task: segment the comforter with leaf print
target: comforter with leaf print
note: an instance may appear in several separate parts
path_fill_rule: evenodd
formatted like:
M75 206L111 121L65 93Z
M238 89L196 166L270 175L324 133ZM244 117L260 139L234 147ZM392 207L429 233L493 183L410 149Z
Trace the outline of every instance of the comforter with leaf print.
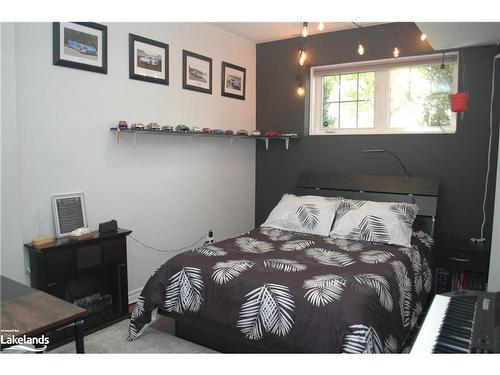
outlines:
M367 353L398 352L422 312L432 286L432 273L431 238L423 232L412 233L412 247L402 247L328 238L267 228L259 228L239 236L177 255L158 268L146 284L132 313L129 329L129 341L138 338L151 322L156 309L194 317L211 325L228 329L248 340L271 342L292 352Z

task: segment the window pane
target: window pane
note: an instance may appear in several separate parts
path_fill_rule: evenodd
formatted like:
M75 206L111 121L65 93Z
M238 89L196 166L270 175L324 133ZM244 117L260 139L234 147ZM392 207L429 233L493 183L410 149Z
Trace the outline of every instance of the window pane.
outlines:
M453 71L453 66L449 64L442 70L439 65L415 66L393 69L390 72L390 127L416 128L421 127L440 126L438 127L450 126L451 111L449 107L449 101L448 96L451 92Z
M353 74L341 75L340 87L341 87L340 93L340 97L341 101L357 101L357 97L358 73Z
M332 104L325 103L323 106L323 117L322 126L324 129L329 128L338 128L339 120L339 104L337 103L330 103Z
M359 73L359 83L358 96L358 100L368 100L373 101L374 96L375 78L375 72L365 72L363 73Z
M323 77L323 98L324 102L331 102L335 101L338 102L339 100L339 75L334 75L336 76L327 76Z
M374 128L374 102L375 80L375 72L365 72L359 74L358 105L358 128Z
M373 99L372 101L360 102L358 104L358 128L373 128L374 126L374 110Z
M356 128L357 122L357 102L350 102L342 103L341 101L340 106L340 123L339 121L340 128Z

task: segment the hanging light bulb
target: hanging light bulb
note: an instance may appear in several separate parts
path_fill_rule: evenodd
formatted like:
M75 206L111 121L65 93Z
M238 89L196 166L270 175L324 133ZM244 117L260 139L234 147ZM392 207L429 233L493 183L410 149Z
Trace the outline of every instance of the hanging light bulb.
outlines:
M399 57L400 53L400 51L398 47L398 41L396 33L396 29L393 33L394 45L393 54L394 58L395 58Z
M318 27L318 29L320 32L324 30L324 26L325 27L323 22L319 22Z
M393 50L393 55L395 58L399 57L400 53L400 51L398 47L396 45Z
M300 66L304 66L307 55L306 57L306 53L304 49L300 49L302 50L299 50L299 64Z
M308 33L308 22L303 22L302 26L302 30L301 32L303 38L307 37Z
M357 53L361 56L364 55L365 51L363 44L360 42L358 45Z
M302 97L304 94L304 89L302 85L302 84L299 83L298 87L297 88L297 94Z
M420 37L421 42L422 41L425 41L427 39L427 35L426 33L422 33Z

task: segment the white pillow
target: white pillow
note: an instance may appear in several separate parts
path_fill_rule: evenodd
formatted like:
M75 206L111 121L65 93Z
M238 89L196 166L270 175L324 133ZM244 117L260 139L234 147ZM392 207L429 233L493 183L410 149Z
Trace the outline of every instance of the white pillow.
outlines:
M417 214L418 208L415 204L403 203L361 201L357 200L343 199L338 205L335 221L329 237L335 238L362 241L384 243L410 247L413 222Z
M284 194L280 201L270 214L266 221L260 226L265 227L270 227L285 230L325 236L329 234L335 215L336 208L338 204L336 199L317 196L297 196L290 194Z

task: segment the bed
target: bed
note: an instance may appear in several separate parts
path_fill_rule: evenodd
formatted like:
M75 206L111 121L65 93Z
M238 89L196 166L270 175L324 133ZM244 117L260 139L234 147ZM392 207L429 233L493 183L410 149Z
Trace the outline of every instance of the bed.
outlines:
M132 313L129 331L129 340L138 339L159 312L176 320L176 335L223 352L382 353L400 352L426 309L433 286L433 265L432 240L439 184L433 179L412 177L408 180L392 176L337 175L321 173L302 173L298 180L296 193L303 195L342 196L346 198L393 202L411 202L419 205L419 215L415 221L410 247L346 240L261 227L235 237L177 255L159 267L147 282Z

